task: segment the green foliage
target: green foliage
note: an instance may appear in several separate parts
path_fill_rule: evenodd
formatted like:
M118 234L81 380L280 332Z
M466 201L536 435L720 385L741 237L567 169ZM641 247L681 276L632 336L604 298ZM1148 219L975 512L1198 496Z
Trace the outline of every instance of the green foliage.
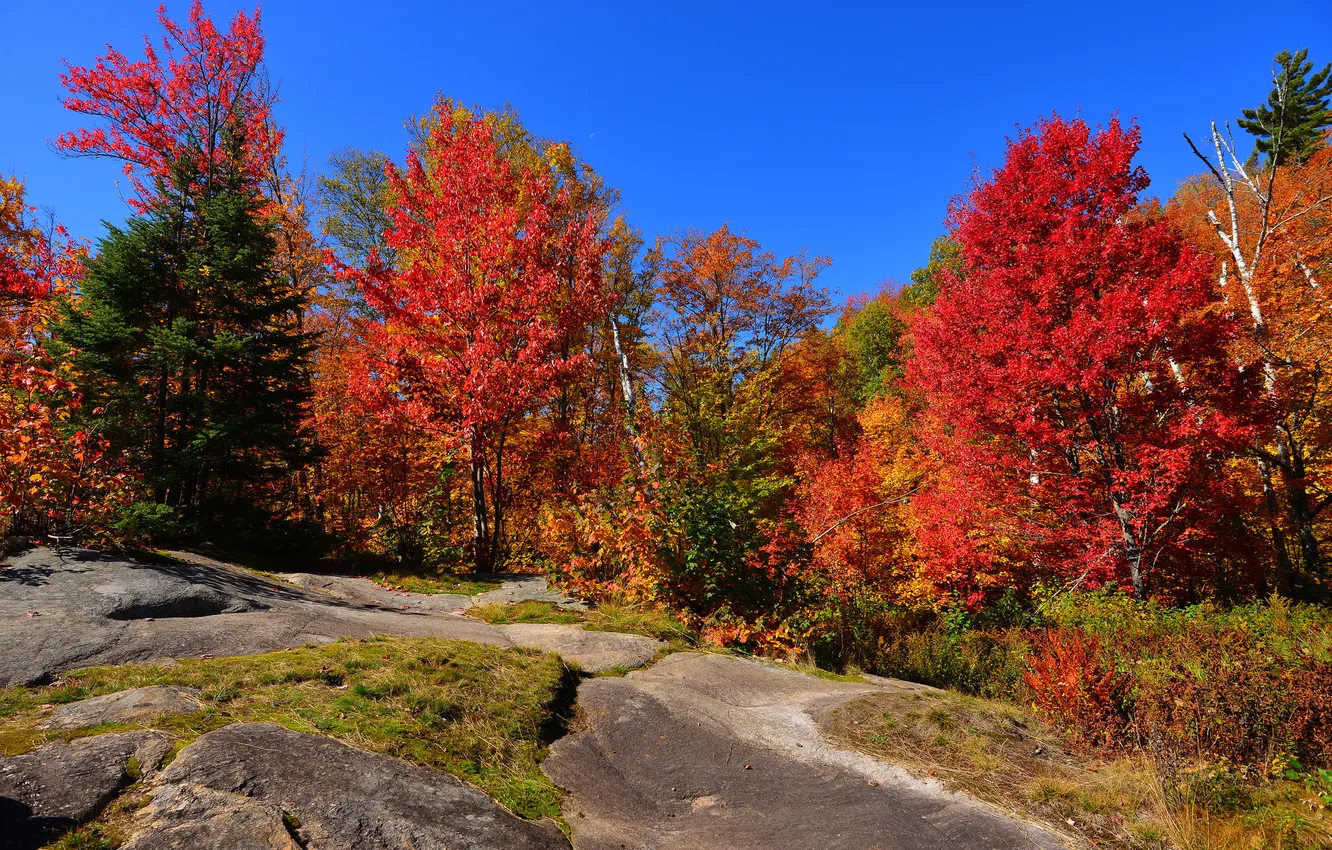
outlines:
M931 622L900 615L888 615L878 627L879 634L864 667L873 672L989 698L1019 700L1025 695L1022 680L1026 667L1028 636L1021 630L967 631L955 634L942 622Z
M961 275L963 268L962 248L960 244L945 234L935 239L931 246L927 265L912 272L910 276L912 283L901 290L900 297L904 303L916 307L927 307L933 304L937 298L945 281L945 274L950 272L955 275Z
M1273 164L1301 163L1326 144L1323 130L1332 125L1332 112L1329 108L1329 99L1332 95L1332 63L1313 75L1313 63L1307 59L1307 48L1293 53L1280 51L1274 59L1278 67L1274 77L1274 88L1264 104L1254 109L1244 109L1237 124L1256 137L1255 149Z
M880 297L866 303L847 320L843 327L847 342L847 350L853 360L857 374L855 392L856 398L862 404L886 394L899 384L904 374L910 351L904 340L906 325L899 311L889 299Z
M174 543L186 537L179 510L171 506L152 502L137 501L127 506L113 523L112 528L119 537L131 543L154 541L165 543Z
M278 510L291 473L312 455L302 424L308 394L308 356L314 340L299 326L306 296L276 273L274 225L259 198L241 191L218 191L187 216L181 212L188 204L163 203L122 229L111 227L90 261L81 299L68 308L56 335L73 350L85 397L81 425L104 436L142 480L155 503L180 509L178 532L203 534L233 527L239 513L247 522L257 510L260 524ZM141 528L170 521L163 511L152 516L136 508L124 520Z
M319 178L319 196L322 209L321 229L332 242L339 259L349 265L364 267L368 257L374 252L391 265L395 258L383 235L391 227L387 211L392 201L385 169L390 159L380 151L364 151L349 147L333 153L329 158L328 172ZM360 297L358 293L348 293L352 297Z
M670 596L689 612L706 618L724 610L730 615L752 620L776 610L782 597L785 576L780 564L773 562L772 545L783 529L775 517L781 494L790 482L778 477L759 477L738 481L724 476L709 476L660 489L666 528L660 543L663 564L667 564Z

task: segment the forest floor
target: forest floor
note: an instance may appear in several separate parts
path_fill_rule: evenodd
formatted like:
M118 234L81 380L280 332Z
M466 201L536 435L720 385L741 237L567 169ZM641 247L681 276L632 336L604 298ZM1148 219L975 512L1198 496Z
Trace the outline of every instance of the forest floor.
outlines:
M464 587L478 593L411 593L361 578L270 570L258 573L195 554L174 553L157 563L37 550L0 565L0 638L10 650L0 661L0 785L0 847L131 848L233 845L240 835L258 847L423 846L620 848L896 848L1169 847L1171 828L1149 769L1139 763L1088 760L1020 710L880 677L813 675L770 663L698 650L675 618L626 606L591 607L554 594L539 576L495 577ZM82 805L62 798L74 776L90 784ZM154 708L162 693L184 702L185 709ZM171 743L144 757L145 734ZM458 832L464 822L491 825L470 837ZM67 711L92 717L81 726L61 719ZM102 759L96 771L76 759Z

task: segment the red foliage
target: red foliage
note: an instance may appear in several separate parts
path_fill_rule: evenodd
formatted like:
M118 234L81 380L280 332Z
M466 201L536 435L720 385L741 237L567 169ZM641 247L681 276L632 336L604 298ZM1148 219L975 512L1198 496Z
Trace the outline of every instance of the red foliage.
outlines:
M1191 629L1181 634L1168 636L1163 641L1166 658L1153 664L1152 675L1138 677L1132 720L1142 741L1161 752L1177 754L1190 761L1226 761L1263 771L1283 766L1292 754L1311 764L1332 765L1332 664L1310 658L1278 659L1264 643L1263 636L1247 629Z
M388 173L396 205L390 212L392 228L385 236L400 258L396 269L372 257L365 271L350 269L343 274L357 283L383 319L366 330L386 359L370 367L365 377L401 399L415 423L447 434L468 451L472 468L476 519L475 552L479 567L486 568L502 533L505 453L514 427L587 363L587 354L567 345L605 306L600 277L602 243L598 236L599 212L579 214L567 188L558 187L547 171L519 171L504 160L490 129L479 118L456 128L451 120L436 120L424 153L410 152L405 173L389 165Z
M160 52L146 35L143 60L131 60L112 47L89 68L70 65L60 79L71 94L62 101L69 110L106 121L107 127L64 132L54 141L57 149L71 154L120 159L138 197L130 202L143 212L160 196L161 186L180 174L196 175L197 185L191 188L206 195L219 174L239 176L257 191L279 153L283 133L270 122L271 98L263 72L264 43L258 9L251 15L238 10L227 33L220 32L203 10L201 0L192 0L187 27L170 20L163 5L157 13L164 32Z
M1095 637L1076 630L1050 629L1033 640L1033 650L1024 679L1038 708L1065 723L1076 733L1088 740L1105 746L1119 742L1125 729L1126 719L1122 705L1127 685L1126 678L1103 663L1100 643Z
M69 365L52 357L46 348L47 327L54 313L53 296L72 292L71 280L81 271L82 246L68 241L62 228L43 235L30 221L31 209L24 203L21 183L0 178L0 535L10 532L33 533L53 529L66 533L117 507L124 496L124 476L108 470L102 442L82 431L70 433L60 425L80 403Z
M1254 384L1226 360L1225 345L1235 331L1231 318L1215 310L1208 266L1156 212L1136 203L1148 177L1130 163L1139 146L1139 131L1114 123L1095 133L1084 123L1055 117L1010 142L1004 166L951 211L952 234L964 249L964 275L947 274L939 302L916 323L912 376L931 406L923 438L947 466L939 485L918 502L922 552L939 582L973 605L998 587L1050 577L1092 585L1125 585L1137 593L1177 591L1159 576L1189 576L1230 545L1222 539L1217 469L1222 458L1253 440Z

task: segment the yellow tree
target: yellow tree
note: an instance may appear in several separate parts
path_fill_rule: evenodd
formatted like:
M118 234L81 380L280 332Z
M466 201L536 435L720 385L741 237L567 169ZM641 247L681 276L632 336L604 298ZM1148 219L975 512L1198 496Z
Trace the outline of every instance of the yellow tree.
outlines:
M1260 368L1274 419L1266 440L1254 450L1255 491L1260 489L1276 567L1278 588L1287 593L1320 595L1328 590L1327 553L1332 497L1332 323L1332 149L1324 148L1300 164L1260 165L1238 157L1232 138L1212 124L1209 153L1189 143L1208 171L1183 185L1169 204L1169 215L1217 258L1217 282L1227 307L1242 318L1245 333L1233 343L1233 356L1240 368Z

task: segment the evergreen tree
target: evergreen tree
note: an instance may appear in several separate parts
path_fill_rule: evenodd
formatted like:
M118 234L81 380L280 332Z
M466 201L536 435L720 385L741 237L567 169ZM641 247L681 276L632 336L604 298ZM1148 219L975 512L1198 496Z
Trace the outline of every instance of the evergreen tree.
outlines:
M198 533L206 533L225 516L229 524L246 514L263 522L290 473L307 459L309 448L302 426L309 389L307 362L313 339L300 329L306 295L274 271L275 224L264 199L237 179L217 187L196 205L187 194L169 191L146 215L132 218L124 229L111 227L90 264L82 297L67 313L59 331L82 375L90 419L139 472L157 504L169 506Z
M1307 48L1292 54L1286 50L1278 53L1275 60L1279 67L1274 79L1275 86L1266 103L1255 109L1243 109L1243 117L1236 123L1257 138L1255 149L1274 164L1300 163L1325 145L1324 129L1332 125L1332 112L1329 108L1329 98L1332 94L1332 62L1310 77L1314 65L1307 58Z

